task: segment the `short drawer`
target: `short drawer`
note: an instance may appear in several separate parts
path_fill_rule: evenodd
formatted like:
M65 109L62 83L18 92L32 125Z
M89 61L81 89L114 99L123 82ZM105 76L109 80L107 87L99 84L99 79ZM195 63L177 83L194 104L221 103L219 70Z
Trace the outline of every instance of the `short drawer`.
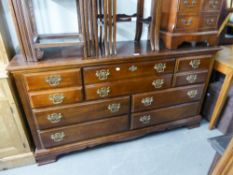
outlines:
M184 13L190 12L194 13L198 13L200 11L201 5L201 0L180 0L179 3L179 12Z
M73 69L75 70L70 70L52 71L48 72L32 73L28 73L24 75L25 80L26 84L27 90L31 91L32 90L40 90L45 89L58 88L76 86L80 86L81 84L81 76L80 69Z
M191 57L189 58L181 58L177 60L177 64L178 64L176 72L184 72L200 70L208 70L210 66L211 60L213 58L207 57Z
M86 95L86 99L89 100L97 99L102 98L119 96L123 95L127 95L141 92L152 91L168 88L171 86L172 77L171 73L166 75L160 76L156 76L141 78L137 78L126 80L117 81L113 82L105 83L98 84L85 86Z
M131 123L131 127L132 129L136 129L146 127L153 125L162 124L162 123L171 122L177 120L194 116L198 114L199 112L198 108L199 110L200 103L198 102L194 103L184 104L183 105L175 106L167 108L160 109L152 111L144 112L140 113L136 113L132 115Z
M182 87L165 90L155 92L133 95L132 106L132 112L136 112L154 109L158 109L158 108L181 104L194 101L200 100L203 94L204 85L193 85L195 86Z
M110 65L104 66L90 67L84 68L84 78L85 84L102 83L100 82L112 81L130 78L140 77L145 75L150 76L161 74L167 74L172 73L174 72L175 60L173 59L166 60L167 59L163 60L149 62L131 63L124 64Z
M217 28L218 22L218 14L209 14L211 15L207 14L203 14L201 18L199 29L205 30L206 29L213 29L213 30Z
M52 129L47 131L38 132L41 138L42 143L46 149L47 148L48 148L57 146L71 143L89 139L95 138L125 131L129 129L129 120L128 116L119 116L121 117L116 117L108 119L100 120L97 121L80 124L56 129Z
M221 9L223 0L204 0L203 3L203 11L209 12L212 11L220 11Z
M110 99L83 103L80 103L72 105L65 105L63 106L44 109L39 109L33 110L35 119L38 127L38 129L47 129L51 128L58 127L85 122L101 119L114 116L118 116L129 113L129 109L130 105L129 97L124 97L120 98Z
M199 16L194 16L188 15L186 16L180 15L177 16L177 21L176 30L181 31L185 31L185 32L189 31L193 31L197 30L199 22Z
M199 72L183 73L178 73L174 75L174 80L173 78L174 86L178 87L176 86L181 86L193 84L203 83L207 80L208 76L208 71L203 71Z
M75 87L71 88L67 88L55 90L50 90L34 92L30 92L29 95L30 101L32 108L36 108L52 106L75 103L82 101L83 97L82 92L82 87Z

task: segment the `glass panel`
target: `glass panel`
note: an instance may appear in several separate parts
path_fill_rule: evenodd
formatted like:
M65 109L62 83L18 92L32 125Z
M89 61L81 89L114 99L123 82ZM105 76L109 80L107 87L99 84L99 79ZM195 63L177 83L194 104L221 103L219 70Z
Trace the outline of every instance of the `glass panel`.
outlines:
M32 0L33 2L35 16L38 33L39 34L49 34L68 33L79 33L78 26L77 9L76 4L76 0Z

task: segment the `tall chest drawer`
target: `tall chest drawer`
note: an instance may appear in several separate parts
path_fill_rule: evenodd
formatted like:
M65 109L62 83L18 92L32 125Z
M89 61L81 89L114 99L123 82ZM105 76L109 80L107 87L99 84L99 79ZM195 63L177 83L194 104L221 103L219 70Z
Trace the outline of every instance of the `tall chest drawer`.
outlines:
M207 70L209 69L212 58L208 57L191 57L189 58L181 58L177 60L177 65L176 72L185 72L194 71Z
M202 14L201 17L199 29L204 30L212 30L217 29L218 23L218 18L219 18L218 14L214 13L215 14L211 13L206 13L208 14Z
M169 60L164 59L166 60L151 61L147 62L133 63L129 63L113 65L100 66L92 67L88 67L84 68L84 80L85 84L101 83L102 82L114 81L124 79L132 78L144 76L151 76L156 75L173 73L175 64L175 60L173 59L167 59Z
M54 71L35 73L30 73L24 74L24 76L26 87L28 91L39 90L49 89L60 88L75 86L80 86L82 85L82 81L81 76L80 69L74 69L70 70L64 70Z
M181 13L198 13L200 11L201 5L201 0L180 0L179 3L179 7L178 11Z
M157 109L162 107L166 107L194 101L200 100L203 94L204 85L195 85L193 86L183 87L164 90L156 92L146 93L141 94L133 95L132 100L132 112L147 111L145 110Z
M58 107L49 108L43 109L37 109L33 110L34 115L36 122L38 125L38 129L47 129L51 128L58 127L85 122L101 119L114 116L117 116L130 113L129 112L130 104L129 97L124 97L120 98L110 99L88 102L75 104L73 105L66 105Z
M82 101L83 100L82 87L72 87L70 88L58 89L54 90L50 90L30 92L29 95L29 97L32 108L36 108L54 106L66 104L70 104Z
M220 11L222 6L223 0L203 0L203 10L207 12L218 11L216 12Z
M191 31L196 31L198 27L199 23L199 16L197 15L178 15L177 18L177 22L175 30L178 31L186 31L184 32Z
M129 120L128 116L119 116L121 117L116 117L109 119L99 120L97 121L80 124L67 127L55 129L39 132L39 134L41 138L42 143L46 149L51 147L58 146L71 143L90 139L108 135L128 130L129 126Z
M85 86L86 98L88 100L111 97L126 95L142 92L159 90L162 89L171 87L172 75L173 74L166 74L166 75L141 78L137 78L126 80L117 81L113 82L96 84L92 85Z
M199 113L198 108L199 110L200 103L198 102L195 103L185 104L177 106L173 106L173 107L159 109L157 110L144 112L140 113L136 113L132 115L131 123L131 127L132 129L136 129L164 123L173 121L177 120L194 116L198 114Z

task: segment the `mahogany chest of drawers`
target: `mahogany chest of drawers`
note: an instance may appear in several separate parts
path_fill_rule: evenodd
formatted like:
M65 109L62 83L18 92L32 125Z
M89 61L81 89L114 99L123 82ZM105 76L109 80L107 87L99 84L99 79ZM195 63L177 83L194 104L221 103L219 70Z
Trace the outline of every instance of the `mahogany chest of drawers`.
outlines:
M158 53L152 52L148 52L135 56L119 56L99 59L95 58L90 59L74 58L58 58L51 61L50 59L37 62L24 62L22 56L19 55L14 58L8 68L11 72L16 83L18 91L36 147L36 159L39 164L54 162L59 155L105 143L121 141L138 137L153 132L161 131L173 128L184 126L190 127L198 125L201 119L200 110L212 68L213 62L213 56L218 48L209 48L169 51L162 51Z
M161 33L162 39L167 48L174 49L184 42L206 42L210 45L216 45L217 41L218 26L218 22L223 2L223 0L162 0L162 10L161 29Z

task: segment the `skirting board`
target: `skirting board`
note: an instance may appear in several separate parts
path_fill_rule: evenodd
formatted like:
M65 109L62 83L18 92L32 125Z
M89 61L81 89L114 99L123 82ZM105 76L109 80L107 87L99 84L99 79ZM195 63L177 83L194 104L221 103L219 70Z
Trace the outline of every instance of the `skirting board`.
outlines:
M25 153L12 156L3 158L0 159L0 171L7 170L13 168L24 166L28 165L35 164L35 161L34 154L31 152L27 153Z

